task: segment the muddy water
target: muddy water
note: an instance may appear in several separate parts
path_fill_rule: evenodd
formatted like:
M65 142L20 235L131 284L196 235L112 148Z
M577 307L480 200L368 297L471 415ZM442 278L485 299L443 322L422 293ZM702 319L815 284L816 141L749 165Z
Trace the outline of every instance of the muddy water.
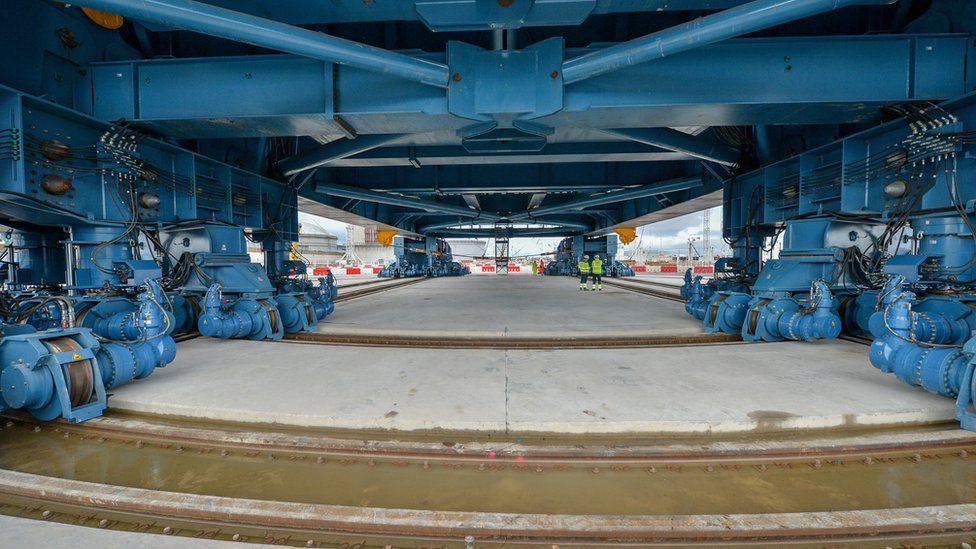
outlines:
M255 499L392 508L551 514L706 514L821 511L916 506L976 502L976 452L970 447L968 457L960 457L956 450L939 456L879 458L870 463L852 458L841 463L768 461L763 464L684 464L576 465L486 460L482 462L357 459L330 457L274 455L232 449L223 457L219 449L138 447L134 442L87 440L46 429L36 433L28 426L16 426L0 432L0 468L93 482L159 490Z

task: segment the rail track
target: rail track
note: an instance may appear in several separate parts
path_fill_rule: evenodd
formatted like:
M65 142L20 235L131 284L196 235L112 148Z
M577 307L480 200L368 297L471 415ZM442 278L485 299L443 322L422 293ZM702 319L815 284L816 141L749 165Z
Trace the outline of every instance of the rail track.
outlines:
M398 331L318 331L286 334L285 341L327 345L383 347L470 349L519 349L634 348L666 346L727 344L741 342L739 334L658 334L637 332L617 333L566 333L480 334L442 332ZM658 291L640 286L612 281L604 281L608 284L639 293L677 301L683 301L678 294ZM406 285L402 283L365 289L349 298ZM424 279L412 279L406 283L415 282ZM341 294L337 301L343 299Z
M313 547L591 547L597 545L751 545L789 541L813 545L971 542L976 529L976 434L941 425L893 430L811 433L754 440L718 439L603 441L574 444L569 441L461 441L444 432L402 441L368 434L262 431L225 425L178 425L155 420L108 416L81 424L37 423L23 416L8 416L0 440L0 513L86 526L160 534Z
M418 333L362 332L301 332L284 336L286 341L328 345L383 347L428 348L473 349L518 349L633 348L667 346L727 344L741 342L739 334L697 334L675 335L633 334L616 335L608 333L604 335L591 333L575 335L569 333L538 335L459 335L446 332Z
M680 295L679 288L662 283L656 283L652 281L648 281L627 279L626 280L610 278L603 278L603 284L610 286L628 290L638 293L646 295L683 303L685 300ZM651 288L647 286L662 286L674 289L672 291L668 291Z
M359 283L347 286L344 288L358 288L348 292L344 292L342 287L339 288L340 292L335 301L336 303L350 300L380 292L412 285L429 280L424 277L395 280L384 280Z

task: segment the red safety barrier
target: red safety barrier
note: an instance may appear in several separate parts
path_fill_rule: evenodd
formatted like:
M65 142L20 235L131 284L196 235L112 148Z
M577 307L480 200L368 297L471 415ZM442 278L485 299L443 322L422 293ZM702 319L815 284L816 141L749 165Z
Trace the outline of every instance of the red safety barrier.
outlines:
M695 266L693 270L694 274L712 274L714 270L714 266Z
M642 272L647 272L647 266L645 265L634 265L632 268L634 272L639 272L644 273Z
M677 273L678 271L677 265L662 265L661 268L660 272L663 273Z
M382 267L373 267L372 270L373 274L378 274L382 271Z
M314 267L312 274L314 276L327 276L330 272L329 267Z
M486 264L481 266L482 272L495 272L495 266Z
M346 275L360 275L361 273L361 268L357 267L346 267L345 272Z

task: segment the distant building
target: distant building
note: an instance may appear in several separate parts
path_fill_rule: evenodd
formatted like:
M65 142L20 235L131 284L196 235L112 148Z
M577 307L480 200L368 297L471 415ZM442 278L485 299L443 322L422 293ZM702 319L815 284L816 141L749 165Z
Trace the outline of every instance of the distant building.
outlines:
M362 262L363 264L378 265L384 265L393 261L395 257L393 247L380 244L377 239L377 228L373 226L367 226L347 225L346 259L348 263Z
M306 262L312 265L326 265L334 263L340 259L345 252L344 248L339 246L337 236L330 234L308 234L302 233L299 238L299 242L297 246L297 251Z
M305 262L311 265L328 265L336 262L345 254L345 248L339 244L336 236L315 225L302 225L299 241L296 249ZM252 261L264 264L264 256L260 243L253 243L248 241L248 252Z
M452 248L452 252L455 261L462 261L471 260L476 257L482 257L486 255L487 251L487 241L483 241L475 239L446 239Z

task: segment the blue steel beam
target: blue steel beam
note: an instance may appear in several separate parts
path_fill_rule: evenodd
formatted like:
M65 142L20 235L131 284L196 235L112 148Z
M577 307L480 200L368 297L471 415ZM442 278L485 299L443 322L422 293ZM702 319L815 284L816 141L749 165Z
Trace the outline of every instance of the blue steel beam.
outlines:
M717 42L733 38L800 19L850 6L892 3L896 0L757 0L736 7L595 52L566 60L562 67L563 79L566 84L571 84L652 60L658 59Z
M323 145L280 161L276 165L283 175L290 177L299 173L327 165L331 162L359 154L385 145L403 137L403 134L373 134L350 139L346 139Z
M298 55L378 72L444 89L448 86L449 72L446 65L331 36L302 28L190 0L80 0L72 3L77 5L106 11L141 21L154 23L178 29L191 31Z
M966 68L972 68L973 45L966 35L876 36L845 37L738 39L700 48L567 86L562 110L535 121L557 129L549 143L600 139L591 135L581 140L565 128L622 128L772 124L834 124L874 120L879 106L892 103L949 99L972 90L974 83ZM446 95L439 89L355 68L341 68L334 83L329 64L283 55L249 57L131 61L93 64L90 70L93 115L102 120L125 118L175 138L242 137L269 135L342 135L331 116L339 117L358 134L424 134L416 145L458 145L457 131L471 122L450 114ZM423 58L443 62L443 55L430 54ZM599 48L585 48L568 54L596 52ZM332 113L332 97L338 100Z
M529 238L569 236L583 232L575 229L559 228L541 228L539 229L529 228L510 229L509 236L515 238ZM424 234L431 236L435 236L449 238L494 238L496 235L494 229L443 229Z
M383 167L414 167L413 159L422 166L449 166L505 164L549 164L603 162L669 162L689 160L694 158L691 154L674 152L660 147L650 146L635 142L608 142L551 143L540 151L533 153L485 154L470 153L462 147L445 145L433 146L393 146L378 148L362 154L329 162L329 167L342 168L351 167L360 168Z
M650 181L662 181L700 172L698 160L677 162L603 162L544 164L511 164L422 166L418 167L322 168L316 172L315 180L374 190L382 190L411 195L449 195L515 193L533 194L538 193L592 193L609 189L643 185Z
M273 19L291 24L302 25L393 21L422 21L417 9L417 4L429 4L432 10L436 2L424 0L385 0L310 2L306 0L261 0L245 2L241 0L207 0L211 4ZM549 0L541 4L547 9L530 9L521 23L522 27L555 25L564 22L566 17L553 17L549 15L555 10L562 10L593 15L619 13L652 12L694 10L721 10L744 3L748 0L642 0L638 2L631 0ZM452 7L460 3L455 0L442 1L445 17L451 15ZM497 21L481 20L486 25ZM471 4L480 0L465 0ZM168 30L157 26L153 30Z
M562 203L549 206L545 206L529 211L510 216L509 220L516 221L536 218L547 215L577 211L581 211L589 207L619 202L652 196L658 196L702 186L702 177L687 177L669 181L664 181L645 185L635 188L592 195L588 197L570 200Z
M740 156L740 152L734 148L720 141L713 136L695 136L669 128L631 128L629 129L618 129L604 130L606 133L629 139L644 144L686 154L690 156L728 166L734 165Z
M420 209L425 211L484 219L491 221L498 219L496 216L465 207L452 205L429 200L423 200L373 191L349 186L318 182L313 185L316 192L328 195L389 205Z

